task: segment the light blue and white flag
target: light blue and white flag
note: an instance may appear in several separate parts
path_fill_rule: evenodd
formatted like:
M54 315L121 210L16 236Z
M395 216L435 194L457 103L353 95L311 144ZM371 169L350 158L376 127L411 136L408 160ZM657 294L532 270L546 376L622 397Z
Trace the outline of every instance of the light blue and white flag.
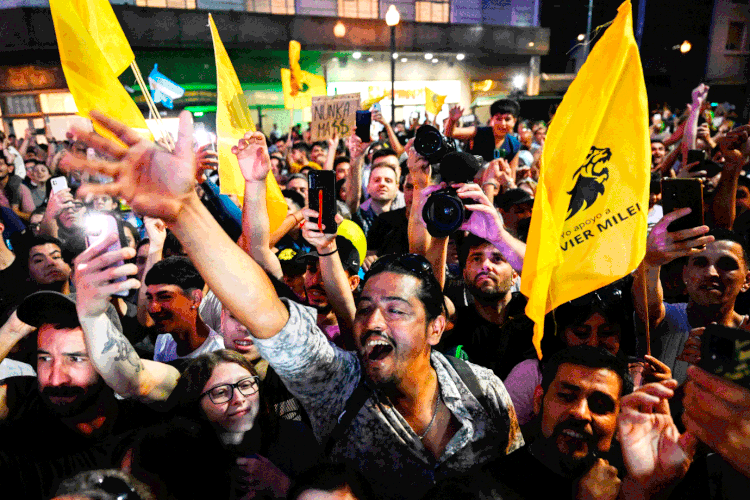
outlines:
M154 68L148 77L149 84L153 101L157 103L161 102L167 109L174 109L173 101L183 96L186 90L158 71L158 64L155 64Z

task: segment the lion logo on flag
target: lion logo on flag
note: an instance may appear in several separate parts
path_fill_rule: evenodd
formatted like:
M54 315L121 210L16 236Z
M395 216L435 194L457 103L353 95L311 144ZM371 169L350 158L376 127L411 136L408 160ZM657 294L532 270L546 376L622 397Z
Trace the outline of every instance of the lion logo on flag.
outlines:
M568 192L571 197L566 220L570 219L577 213L582 210L588 209L605 190L604 184L609 178L609 169L602 165L606 163L611 159L612 154L610 148L599 148L592 146L586 158L586 162L574 172L573 177L575 184L572 190ZM600 169L596 170L598 165Z

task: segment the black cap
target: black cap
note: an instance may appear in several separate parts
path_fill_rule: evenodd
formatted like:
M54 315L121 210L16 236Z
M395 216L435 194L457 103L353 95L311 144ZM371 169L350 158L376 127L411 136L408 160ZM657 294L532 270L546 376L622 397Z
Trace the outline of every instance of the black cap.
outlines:
M345 270L351 275L359 273L360 261L359 253L352 243L346 238L344 236L338 235L336 238L336 243L341 262ZM312 251L303 255L303 258L308 259L318 259L319 257L317 250L312 250Z
M503 210L508 210L511 206L526 203L533 203L534 199L526 190L518 188L510 189L503 193L500 197L496 198L496 205Z
M304 273L306 268L306 263L304 259L305 254L297 251L291 248L286 248L281 250L277 254L277 258L278 258L284 275L289 277L294 276L298 276Z
M77 314L75 302L69 297L63 294L52 291L39 291L28 296L19 306L17 310L17 316L23 322L31 326L38 328L42 325L47 324L64 325L70 327L80 326Z

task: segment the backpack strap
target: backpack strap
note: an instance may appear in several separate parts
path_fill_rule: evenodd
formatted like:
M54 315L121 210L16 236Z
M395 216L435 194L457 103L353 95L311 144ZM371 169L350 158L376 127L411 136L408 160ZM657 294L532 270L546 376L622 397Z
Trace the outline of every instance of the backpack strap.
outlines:
M485 395L482 392L477 378L465 360L452 356L446 355L448 356L444 356L454 368L461 379L471 393L478 401L485 411L490 415L492 415L488 408Z
M324 457L329 457L335 445L343 436L355 417L359 412L371 395L372 391L365 383L363 375L361 376L358 384L346 402L343 412L339 415L337 423L325 442L323 447L324 453Z

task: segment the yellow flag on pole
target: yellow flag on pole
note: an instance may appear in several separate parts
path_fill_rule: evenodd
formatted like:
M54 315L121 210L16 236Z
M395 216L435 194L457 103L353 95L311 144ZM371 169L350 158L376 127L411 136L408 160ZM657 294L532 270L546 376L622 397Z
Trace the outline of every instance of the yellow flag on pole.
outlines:
M312 105L311 98L317 96L322 96L327 95L325 78L305 71L301 71L301 86L299 91L296 95L292 94L292 88L291 73L289 69L281 68L281 73L282 85L284 96L285 109L303 109Z
M235 194L242 198L245 184L236 156L231 152L231 148L237 144L247 131L256 131L255 126L251 117L244 93L230 59L222 43L211 15L209 13L209 24L212 35L217 73L217 102L216 123L220 186L222 194ZM287 213L287 205L273 175L269 172L266 181L266 202L271 232L279 227Z
M71 5L79 14L83 24L101 50L115 75L120 75L135 59L134 54L114 13L112 6L108 0L71 0Z
M144 118L134 102L117 78L111 67L107 57L85 26L75 5L68 0L49 0L62 66L70 92L73 96L80 115L86 118L91 110L96 109L120 121L142 133L150 135ZM95 130L103 136L120 141L110 132L94 123Z
M292 39L289 43L289 58L291 90L290 94L295 97L300 91L302 87L302 71L299 63L301 52L301 47L300 43Z
M390 91L385 91L382 95L370 98L362 102L360 108L363 110L369 110L374 104L379 102L390 95Z
M619 7L617 17L594 47L563 99L549 128L541 160L540 177L527 242L521 290L529 299L525 314L535 322L533 341L539 355L545 314L560 305L615 281L635 269L645 254L650 167L647 96L639 53L633 34L631 1L627 0Z
M426 112L436 115L439 113L448 95L439 95L434 92L426 86L424 90L425 94L425 108Z

